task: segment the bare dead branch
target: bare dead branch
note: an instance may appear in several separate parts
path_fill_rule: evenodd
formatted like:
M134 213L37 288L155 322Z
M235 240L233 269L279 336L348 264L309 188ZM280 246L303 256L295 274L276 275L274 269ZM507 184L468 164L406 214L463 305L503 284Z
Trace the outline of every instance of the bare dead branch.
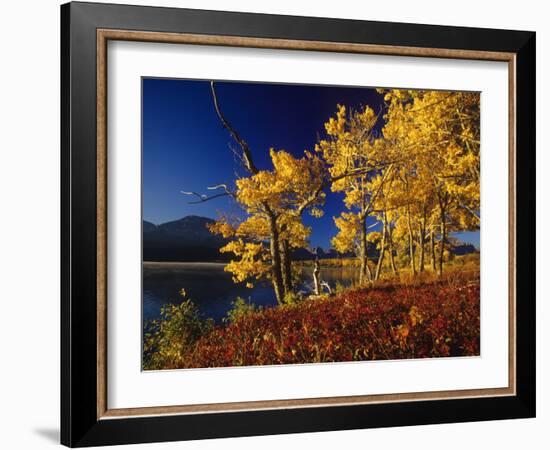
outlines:
M229 187L225 184L219 184L219 185L207 187L208 190L214 190L223 189L224 193L233 198L236 199L236 192L233 191L229 189Z
M207 197L206 195L202 195L196 192L192 191L180 191L181 194L188 195L192 195L197 197L201 200Z
M206 188L209 190L213 190L222 189L229 194L233 195L233 192L231 192L226 184L218 184L220 185L210 186Z
M199 199L196 201L191 201L187 203L190 204L197 204L206 202L220 197L228 196L231 194L227 192L224 192L210 196L205 195L203 194L199 194L195 192L191 191L180 191L181 193L185 195L195 196Z
M367 227L367 230L371 229L375 227L381 223L380 221L377 221L371 225Z
M225 117L222 112L220 108L215 88L215 84L214 81L211 81L211 90L215 109L218 116L222 124L227 129L231 136L235 141L241 148L242 152L242 156L239 156L245 168L252 174L258 173L258 169L254 164L252 160L252 156L249 148L246 142L236 131L231 125Z

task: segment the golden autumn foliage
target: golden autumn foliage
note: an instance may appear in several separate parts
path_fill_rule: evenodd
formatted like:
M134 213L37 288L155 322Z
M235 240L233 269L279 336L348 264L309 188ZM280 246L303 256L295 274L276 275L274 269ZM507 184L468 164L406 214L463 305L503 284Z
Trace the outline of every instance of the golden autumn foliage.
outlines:
M435 240L439 243L438 272L442 273L446 242L449 232L476 229L479 225L479 209L480 196L479 175L480 169L479 94L475 93L391 89L378 91L384 98L386 105L385 114L381 118L368 106L354 112L339 104L335 114L325 124L327 138L320 141L316 149L326 162L332 179L331 191L344 193L344 204L347 210L334 220L339 231L332 241L334 248L342 253L354 251L361 260L360 281L375 280L379 277L385 253L389 253L392 269L396 271L394 256L399 251L406 253L412 272L423 271L429 253L433 268L436 269ZM375 245L379 252L374 275L368 259L368 242Z
M451 232L479 228L480 192L479 184L480 160L479 93L392 89L378 89L386 106L377 113L369 105L354 109L338 104L335 113L324 124L324 137L318 140L314 152L305 151L299 158L284 150L269 149L271 168L260 170L254 165L249 147L229 126L221 114L222 121L243 150L242 161L248 173L235 179L233 197L246 216L235 223L223 217L209 229L231 241L219 251L233 254L234 258L226 267L236 282L247 282L250 287L254 281L265 279L272 281L279 304L293 290L292 253L294 249L307 247L311 229L303 224L304 212L320 218L325 197L329 191L343 194L344 211L334 221L338 231L331 241L334 248L342 254L355 253L360 261L359 283L376 281L384 270L396 272L405 262L413 275L424 270L429 261L432 270L442 273L444 261L448 256L448 237Z
M336 225L339 230L338 234L332 239L332 245L338 252L343 253L354 251L357 246L359 245L358 240L360 233L360 224L358 216L355 214L347 212L343 212L340 216L334 219Z
M404 162L400 169L400 182L396 186L407 204L405 221L401 221L401 226L406 228L409 242L409 257L411 261L411 271L416 272L414 253L419 253L418 262L419 270L423 270L424 241L429 237L431 242L437 234L439 243L438 272L442 273L445 242L450 231L476 229L479 225L479 212L480 190L479 178L480 168L479 93L429 91L405 91L393 90L384 92L388 108L383 131L384 138L402 152ZM432 254L432 262L437 258Z
M211 226L210 230L232 240L219 251L232 253L236 256L224 269L231 273L235 282L248 281L248 286L253 287L251 280L269 279L275 281L274 269L281 272L281 283L292 285L292 276L290 258L290 252L294 249L307 246L311 229L302 223L301 216L307 210L313 217L319 217L323 214L320 208L324 201L325 194L321 190L324 180L325 167L323 161L317 156L305 150L303 158L297 158L285 151L270 149L270 157L273 166L271 170L262 170L236 180L235 199L247 214L247 218L236 225L230 223L224 217ZM277 286L280 291L277 295L279 302L283 300L290 286Z
M385 145L383 141L376 136L375 129L379 116L368 106L356 111L347 110L345 106L338 105L336 115L328 120L325 124L327 139L321 140L316 147L316 151L321 154L328 165L331 178L331 191L344 193L344 203L348 211L343 212L340 218L335 218L335 223L339 230L338 235L332 241L335 248L341 252L347 252L355 249L361 261L360 282L373 279L368 262L367 219L374 211L383 194L383 189L389 176L393 172L392 148Z
M215 109L221 121L241 150L239 158L245 173L236 176L231 189L224 183L211 189L223 188L241 209L236 218L221 217L208 228L228 241L219 251L233 256L225 268L235 283L245 283L248 288L263 280L272 283L278 307L263 308L238 298L221 326L200 318L198 308L186 298L179 306L169 305L161 310L161 319L152 321L144 335L144 369L236 366L479 355L479 253L453 257L450 233L480 228L480 93L389 89L376 90L385 104L377 113L369 105L355 109L338 104L332 117L328 117L314 151L305 151L298 157L285 150L269 149L270 168L256 167L251 149L223 116L212 84ZM293 251L308 247L312 228L304 224L303 214L322 217L325 198L333 192L342 196L343 211L333 219L338 233L331 237L332 247L345 257L293 262ZM336 286L328 295L321 292L322 267L359 267L359 280L351 287ZM297 291L297 270L312 267L315 295L305 296Z

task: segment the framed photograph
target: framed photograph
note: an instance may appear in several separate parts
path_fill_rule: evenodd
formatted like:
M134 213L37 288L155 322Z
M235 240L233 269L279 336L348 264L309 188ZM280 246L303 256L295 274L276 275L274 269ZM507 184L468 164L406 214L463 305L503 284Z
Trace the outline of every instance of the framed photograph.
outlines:
M61 7L62 221L61 442L70 447L535 417L535 33L530 32L69 2Z

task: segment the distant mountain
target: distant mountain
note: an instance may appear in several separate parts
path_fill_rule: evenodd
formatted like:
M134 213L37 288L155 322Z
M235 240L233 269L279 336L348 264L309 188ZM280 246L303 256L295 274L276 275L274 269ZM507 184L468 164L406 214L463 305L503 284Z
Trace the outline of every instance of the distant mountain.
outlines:
M450 248L448 249L455 255L464 255L477 252L478 251L475 246L469 243L466 243L457 238L453 237L449 237L447 240Z
M311 260L316 258L323 259L352 258L356 256L354 252L348 252L344 254L340 254L334 249L325 250L321 247L317 247L312 249L300 248L294 250L293 255L294 260ZM446 247L455 255L463 255L478 252L475 246L453 237L448 237ZM370 258L379 258L379 251L374 243L368 242L368 247L367 251Z
M143 221L143 225L142 229L143 233L149 233L154 231L158 228L157 227L156 225L152 223L147 221Z
M220 236L213 234L208 230L207 225L214 223L214 219L190 215L177 220L157 225L144 220L142 225L143 237L143 261L175 261L188 262L217 261L224 262L230 260L232 254L222 254L218 251L227 241ZM312 250L304 249L296 249L293 254L294 260L310 260L315 258L315 251L321 259L342 257L335 250L331 249L327 251L320 247Z
M186 261L190 262L213 261L225 262L230 260L232 254L222 254L218 251L227 241L220 236L213 234L208 230L207 225L215 222L213 219L190 215L177 220L157 225L147 221L143 221L143 261ZM334 249L324 250L321 246L311 250L302 248L294 250L293 255L294 260L314 260L316 253L320 259L347 257L353 256L353 254L340 255ZM476 252L476 248L472 244L467 244L455 238L450 237L448 241L452 254L461 255ZM370 257L377 257L378 253L373 243L369 243L368 253Z
M213 223L213 219L197 216L187 216L181 219L157 225L147 221L143 221L143 261L225 261L229 260L229 255L220 254L219 250L226 242L221 236L213 234L207 229L207 225Z
M340 254L334 249L325 250L321 247L317 247L313 249L298 248L293 251L293 256L294 260L311 260L317 257L320 259L332 259L349 257L353 257L355 255L352 253ZM369 256L370 254L370 248L369 250Z
M452 252L456 255L464 255L477 252L477 250L474 245L470 244L464 244L457 246L453 247Z

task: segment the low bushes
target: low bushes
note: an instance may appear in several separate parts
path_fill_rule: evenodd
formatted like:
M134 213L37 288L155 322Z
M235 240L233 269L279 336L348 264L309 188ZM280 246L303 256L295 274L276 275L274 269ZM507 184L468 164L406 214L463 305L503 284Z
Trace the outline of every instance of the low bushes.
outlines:
M262 365L325 362L397 359L479 355L479 283L475 280L454 279L419 285L394 285L348 290L333 296L265 309L243 308L222 326L203 325L198 328L193 320L193 333L167 334L163 331L178 327L157 324L155 330L149 334L150 345L143 349L156 355L144 358L144 369L157 369ZM167 318L183 325L188 320ZM166 345L174 351L164 351Z

